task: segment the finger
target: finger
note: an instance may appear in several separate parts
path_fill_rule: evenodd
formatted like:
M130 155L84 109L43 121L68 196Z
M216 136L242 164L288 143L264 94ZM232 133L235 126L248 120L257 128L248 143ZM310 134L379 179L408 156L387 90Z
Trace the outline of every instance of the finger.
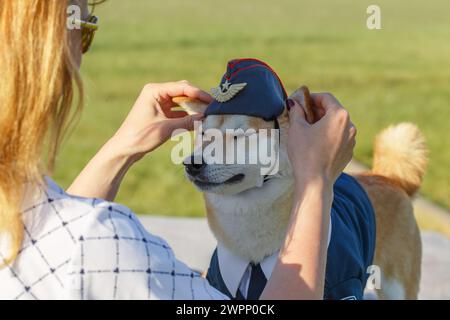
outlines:
M175 110L175 111L170 109L173 107L169 107L171 108L163 108L165 116L168 118L174 119L177 118L182 118L188 116L188 113L184 111L180 110L180 111Z
M355 137L353 137L352 140L352 156L353 154L353 150L355 147L357 142L356 141Z
M287 101L287 105L289 110L289 115L290 123L293 124L294 122L307 124L306 115L304 110L302 106L296 101L292 99L288 99Z
M329 93L312 93L311 96L316 106L317 106L324 109L325 113L329 110L335 110L339 109L343 107L337 99L336 97Z
M202 121L204 118L203 114L196 114L194 115L186 116L182 118L178 118L172 119L167 120L167 124L169 128L169 130L173 131L177 129L184 129L189 131L193 131L195 128L195 123L198 121Z
M350 121L349 136L351 139L355 139L357 135L357 129L354 124Z
M350 156L350 161L353 157L354 151L354 149L356 145L356 140L354 137L351 141L351 144L350 149L351 147L349 154L350 152L349 158Z
M356 145L356 142L357 130L353 123L350 120L349 122L348 135L348 139L351 150L352 155L353 155L353 151Z
M177 104L172 101L172 98L182 96L191 98L196 99L204 103L208 104L212 101L212 97L207 93L200 89L189 84L187 81L184 80L179 82L165 83L160 85L152 90L157 90L156 95L158 96L157 100L159 104L158 110L163 113L166 117L171 118L180 118L185 116L188 114L185 112L176 111L170 110Z
M210 103L214 100L210 94L205 91L193 86L189 85L188 86L185 91L186 94L185 95L189 97L198 99L204 102L209 104Z
M213 99L208 93L192 85L188 81L183 80L178 82L166 83L161 86L161 90L165 91L160 93L171 98L179 96L186 96L191 98L195 98L207 103L212 103Z

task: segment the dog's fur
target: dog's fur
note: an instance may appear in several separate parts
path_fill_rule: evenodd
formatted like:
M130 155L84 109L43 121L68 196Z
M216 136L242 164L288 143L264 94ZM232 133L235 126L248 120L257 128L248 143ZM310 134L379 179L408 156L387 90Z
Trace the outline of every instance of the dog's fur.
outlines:
M375 142L373 167L371 171L354 176L367 192L375 211L377 232L375 256L373 264L381 268L381 289L376 291L377 297L381 299L417 299L421 269L421 242L420 233L414 216L411 198L419 189L427 164L427 152L424 138L416 126L407 122L389 128L380 133ZM278 119L281 131L279 172L261 186L259 165L205 165L197 176L186 175L204 194L209 225L218 241L234 253L251 261L258 262L279 250L284 240L290 214L293 191L292 171L287 154L286 146L287 130L289 124L288 114L286 110ZM223 131L227 129L250 128L257 130L264 128L273 129L273 123L257 118L240 115L211 115L206 118L203 124L204 129L215 128ZM239 174L246 175L242 181L226 183L228 179ZM197 111L207 106L197 106Z

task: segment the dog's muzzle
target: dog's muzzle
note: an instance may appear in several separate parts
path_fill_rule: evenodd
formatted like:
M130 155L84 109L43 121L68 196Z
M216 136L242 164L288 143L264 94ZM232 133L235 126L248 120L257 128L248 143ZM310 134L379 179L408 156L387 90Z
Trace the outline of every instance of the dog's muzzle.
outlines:
M233 176L223 181L211 181L203 175L204 170L208 165L202 160L195 163L192 155L188 162L183 162L184 167L186 172L194 184L195 184L199 187L208 187L217 186L225 184L232 184L241 182L245 178L245 174L240 173Z

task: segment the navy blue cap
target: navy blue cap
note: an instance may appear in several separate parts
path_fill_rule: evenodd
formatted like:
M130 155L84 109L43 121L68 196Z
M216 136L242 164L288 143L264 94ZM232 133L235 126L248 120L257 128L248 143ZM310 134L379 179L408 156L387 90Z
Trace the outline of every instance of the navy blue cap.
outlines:
M282 83L276 73L265 63L256 59L236 59L228 63L227 70L218 87L211 90L214 101L209 105L205 111L205 116L212 115L235 114L252 116L262 118L267 121L274 120L281 115L285 107L285 102L287 95Z

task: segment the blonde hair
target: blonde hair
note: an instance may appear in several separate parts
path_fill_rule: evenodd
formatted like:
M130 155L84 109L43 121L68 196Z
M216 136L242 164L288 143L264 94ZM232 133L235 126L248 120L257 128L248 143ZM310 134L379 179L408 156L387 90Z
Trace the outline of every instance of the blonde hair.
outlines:
M1 72L0 83L0 235L8 235L9 253L2 263L8 264L16 258L23 239L23 225L20 212L25 190L25 184L38 185L44 183L42 174L52 170L57 152L65 132L82 105L83 89L77 66L72 56L66 24L68 1L56 0L1 0L0 5L0 68ZM78 89L79 100L74 110L71 108L74 96L74 88Z

